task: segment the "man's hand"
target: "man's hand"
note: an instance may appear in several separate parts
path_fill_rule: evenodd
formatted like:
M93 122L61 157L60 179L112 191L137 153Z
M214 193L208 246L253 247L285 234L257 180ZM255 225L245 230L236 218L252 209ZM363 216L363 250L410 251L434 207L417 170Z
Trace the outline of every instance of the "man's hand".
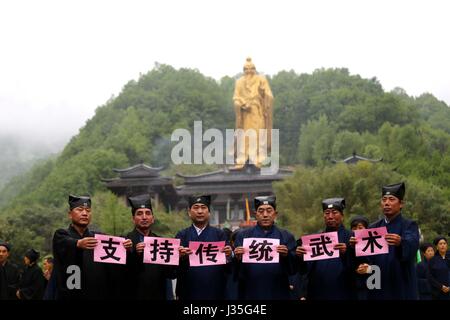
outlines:
M90 250L94 249L97 245L98 240L93 237L86 237L77 241L77 247L82 249L85 250Z
M401 243L401 236L400 236L397 234L391 234L389 233L385 235L385 238L389 245L399 246Z
M179 253L180 257L188 256L189 255L193 253L191 249L187 247L180 246L179 249Z
M141 253L143 252L145 248L145 243L143 242L141 242L137 244L136 247L136 251L137 253Z
M227 245L229 246L225 246L222 250L222 252L224 252L226 256L227 257L231 256L232 250L231 246Z
M244 247L240 246L241 247L236 247L234 251L236 258L240 260L242 259L242 255L243 255L245 251Z
M345 253L347 249L347 245L344 243L339 243L335 245L334 248L334 249L338 249L340 253L340 254L344 254Z
M360 264L356 270L357 273L360 274L366 274L369 267L369 265L365 263L364 264Z
M286 245L279 245L276 247L276 251L281 255L279 256L286 257L288 253L288 249Z
M444 285L443 285L441 289L442 292L447 293L450 291L450 288Z
M304 247L300 246L299 245L296 249L296 255L301 257L307 253L306 249Z
M356 237L351 237L349 241L349 245L353 247L358 243L358 239L357 241Z
M131 250L133 246L133 244L131 240L132 239L127 239L123 242L123 246L124 246L126 250Z

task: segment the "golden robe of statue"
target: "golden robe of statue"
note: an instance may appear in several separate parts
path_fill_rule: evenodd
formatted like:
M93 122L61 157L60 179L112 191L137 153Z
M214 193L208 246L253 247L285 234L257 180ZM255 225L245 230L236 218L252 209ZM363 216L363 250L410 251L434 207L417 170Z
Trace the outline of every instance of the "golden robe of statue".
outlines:
M260 141L259 137L256 144L243 137L241 144L237 143L236 158L236 168L242 168L247 160L259 167L266 158L268 153L258 151L265 150L269 151L271 146L272 113L273 97L268 81L265 77L256 73L256 67L248 57L244 67L244 75L236 81L233 99L236 117L236 129L244 129L242 130L255 129L259 136L259 129L267 129L267 138Z

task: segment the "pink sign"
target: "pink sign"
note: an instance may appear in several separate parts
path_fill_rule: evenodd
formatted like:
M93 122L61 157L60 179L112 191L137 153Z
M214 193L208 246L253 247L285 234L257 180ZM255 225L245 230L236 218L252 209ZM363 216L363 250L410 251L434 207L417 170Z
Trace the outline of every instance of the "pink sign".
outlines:
M145 248L144 251L144 263L155 264L179 265L179 255L180 239L169 238L151 237L144 237Z
M95 234L95 238L98 242L94 250L94 261L103 263L126 264L126 250L123 244L125 238L106 235L99 234Z
M386 227L378 227L380 228L363 229L359 230L355 230L355 237L358 241L355 246L356 256L366 256L382 254L387 254L389 251L389 246L387 242L383 236L388 233Z
M306 250L307 252L304 256L304 261L310 261L330 259L339 257L339 250L335 250L334 246L339 243L337 231L333 232L309 235L301 237L302 241L302 245Z
M192 250L192 254L189 255L190 266L193 267L213 265L221 265L226 264L226 256L224 252L221 252L225 245L225 241L213 242L203 242L189 241L189 248Z
M279 263L279 254L276 250L277 246L281 243L279 239L266 238L244 238L243 242L244 252L242 260L243 263Z

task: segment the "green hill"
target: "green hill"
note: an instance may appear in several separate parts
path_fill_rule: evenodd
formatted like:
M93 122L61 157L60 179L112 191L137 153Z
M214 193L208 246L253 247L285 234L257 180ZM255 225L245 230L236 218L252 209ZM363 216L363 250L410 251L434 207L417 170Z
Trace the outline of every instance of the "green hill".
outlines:
M422 230L427 237L449 231L450 167L450 111L447 105L429 94L424 94L419 97L410 97L401 89L385 92L377 79L364 79L344 69L320 69L311 74L297 74L292 71L282 71L268 79L275 97L274 114L274 127L280 129L280 153L282 165L298 166L296 176L276 186L284 215L279 222L296 232L311 231L320 224L318 203L322 197L342 192L349 198L350 213L366 212L372 218L376 218L380 185L403 179L407 180L407 209L414 210L410 214L420 221ZM142 161L156 166L164 164L169 172L178 171L170 163L170 134L177 128L192 128L194 120L203 120L203 128L234 128L234 115L232 99L235 78L225 77L218 82L194 70L186 69L177 70L169 66L156 64L153 70L126 84L121 93L98 108L95 114L70 141L59 156L40 162L24 175L14 178L0 192L0 238L11 240L18 252L31 245L48 253L51 248L51 238L54 228L66 225L67 193L90 194L103 206L96 208L96 226L111 232L120 233L129 226L129 212L105 188L99 178L112 176L112 168L126 167ZM331 159L344 159L354 151L367 157L383 158L383 164L346 167L332 165ZM180 215L169 216L161 211L157 229L168 235L187 222ZM200 169L183 166L178 169L186 172Z

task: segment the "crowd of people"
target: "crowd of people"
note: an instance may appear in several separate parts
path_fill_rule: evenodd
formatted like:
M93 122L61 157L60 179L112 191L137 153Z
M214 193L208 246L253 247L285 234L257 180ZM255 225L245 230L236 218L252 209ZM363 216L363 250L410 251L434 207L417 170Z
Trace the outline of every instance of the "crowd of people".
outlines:
M344 226L345 198L329 198L322 201L324 233L334 232L338 235L332 249L338 253L338 257L318 260L307 259L309 247L288 231L278 227L275 222L278 214L275 196L255 197L254 202L256 225L232 231L217 228L209 225L211 197L207 195L189 197L188 213L193 225L175 234L180 244L178 249L179 259L177 265L145 263L143 258L146 248L145 237L159 237L151 230L156 218L153 212L150 196L144 195L128 198L134 227L125 237L121 244L126 251L126 264L100 263L94 261L94 249L99 245L94 232L89 229L92 215L90 197L69 195L69 216L70 222L69 228L56 230L53 239L53 258L48 257L43 260L43 270L38 266L40 253L31 248L24 254L24 267L21 273L8 259L11 248L8 242L0 242L0 298L10 300L93 300L97 299L182 300L419 300L450 300L450 260L447 237L439 236L431 243L420 244L421 259L416 255L419 251L419 229L417 223L404 217L402 213L405 183L382 186L380 206L384 217L372 224L363 216L352 217L349 230ZM355 230L369 229L385 227L387 231L383 236L389 248L385 254L357 256L355 252L359 240L355 235ZM190 245L192 242L211 243L223 243L219 250L225 255L225 263L191 267L189 256L195 254ZM249 253L249 247L245 242L250 239L273 239L277 245L266 248L265 253L268 263L249 263L244 259ZM373 287L368 285L370 278L378 269L380 285ZM277 252L277 261L270 261L269 251Z

